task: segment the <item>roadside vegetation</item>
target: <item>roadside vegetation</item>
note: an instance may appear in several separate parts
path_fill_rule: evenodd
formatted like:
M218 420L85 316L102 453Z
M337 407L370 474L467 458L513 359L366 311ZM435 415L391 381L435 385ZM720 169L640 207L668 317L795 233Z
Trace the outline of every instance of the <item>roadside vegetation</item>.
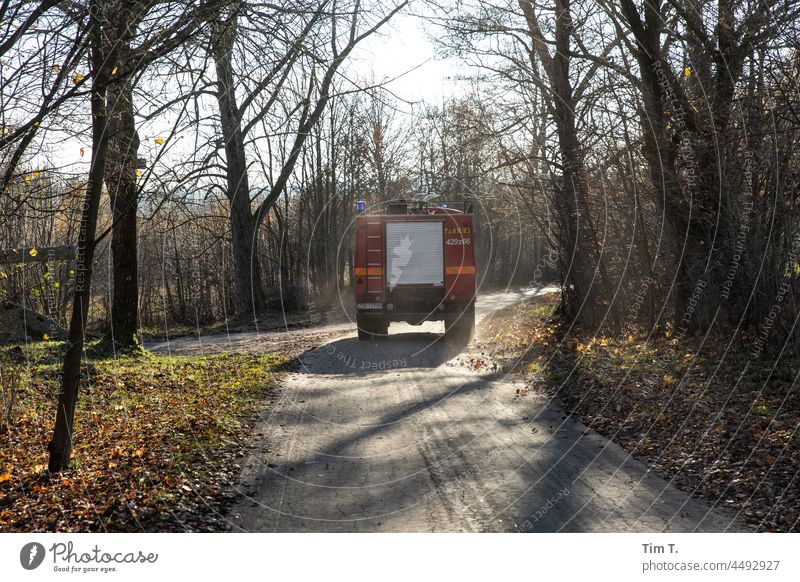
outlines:
M615 336L594 334L570 324L559 315L558 295L554 294L504 309L485 321L479 346L501 369L524 375L529 386L545 390L562 402L567 412L578 416L585 425L611 439L679 488L714 505L740 512L746 523L760 531L800 532L800 415L795 382L800 366L796 353L772 354L750 361L752 336L672 338L669 332L651 338L634 332Z
M146 356L109 358L90 356L84 359L75 433L70 469L53 476L47 472L47 442L59 380L63 347L57 342L36 342L4 349L0 358L0 380L3 390L3 418L0 424L0 532L28 531L216 531L224 528L221 512L234 495L232 489L256 411L270 408L285 359L276 355L225 354L203 357Z
M236 318L207 323L196 322L192 325L178 323L166 325L146 327L140 329L141 339L145 341L162 341L179 337L200 337L212 335L259 331L259 332L282 331L289 329L306 328L327 323L330 318L325 314L315 311L284 312L276 311L264 311L256 317Z

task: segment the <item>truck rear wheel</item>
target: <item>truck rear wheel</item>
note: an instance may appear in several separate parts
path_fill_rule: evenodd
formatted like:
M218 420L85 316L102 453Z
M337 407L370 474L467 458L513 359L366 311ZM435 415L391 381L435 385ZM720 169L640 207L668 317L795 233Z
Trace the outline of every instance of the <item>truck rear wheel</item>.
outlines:
M361 340L370 340L374 339L374 334L361 326L359 326L358 329L358 339Z
M357 320L358 332L358 340L372 340L384 338L387 335L389 322L384 320Z
M449 337L458 341L470 341L474 335L475 319L474 308L470 308L459 315L458 319L445 322L445 334Z

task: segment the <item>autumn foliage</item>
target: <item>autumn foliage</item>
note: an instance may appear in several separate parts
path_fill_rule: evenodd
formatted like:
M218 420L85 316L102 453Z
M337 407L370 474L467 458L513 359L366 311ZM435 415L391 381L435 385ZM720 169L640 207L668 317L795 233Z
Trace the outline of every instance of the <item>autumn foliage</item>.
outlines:
M0 436L0 531L203 531L224 529L225 524L216 513L232 495L228 488L238 474L238 464L254 413L269 404L283 359L272 355L223 354L209 357L155 357L89 361L84 370L71 469L51 478L46 472L47 456L45 447L51 425L54 394L58 386L55 343L34 344L25 354L26 360L13 368L31 376L20 387L9 425ZM3 370L11 369L7 359Z

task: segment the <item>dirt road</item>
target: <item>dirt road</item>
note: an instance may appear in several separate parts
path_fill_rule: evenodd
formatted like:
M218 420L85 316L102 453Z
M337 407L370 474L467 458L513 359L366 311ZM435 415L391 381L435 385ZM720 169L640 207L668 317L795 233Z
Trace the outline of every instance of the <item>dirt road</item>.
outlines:
M199 355L226 352L252 352L261 353L271 351L293 355L298 355L327 341L355 333L355 322L351 322L305 328L260 332L252 331L210 335L185 336L165 341L147 342L145 348L154 353L180 355L194 354ZM538 290L532 290L486 294L480 297L476 307L476 323L492 312L539 293L553 292L556 288L545 288ZM418 333L422 331L439 334L443 331L442 324L430 323L418 327L402 324L392 324L391 333Z
M443 340L440 324L426 324L423 328L392 324L389 339L366 342L357 340L351 327L347 334L303 353L300 370L288 376L280 402L256 425L253 449L243 468L240 490L243 496L228 515L233 530L278 532L295 531L445 531L717 531L741 529L728 512L712 510L700 500L691 499L629 457L626 452L569 417L543 394L516 392L522 385L497 374L480 374L459 364L464 346ZM478 318L535 292L488 295L478 302Z

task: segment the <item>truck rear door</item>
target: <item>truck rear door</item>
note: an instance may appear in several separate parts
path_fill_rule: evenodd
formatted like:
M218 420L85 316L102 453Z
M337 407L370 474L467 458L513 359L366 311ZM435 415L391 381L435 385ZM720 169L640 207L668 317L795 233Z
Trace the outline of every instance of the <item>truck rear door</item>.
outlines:
M386 284L390 290L398 286L410 285L415 286L444 286L443 222L439 220L428 220L422 221L402 220L402 221L386 221Z

